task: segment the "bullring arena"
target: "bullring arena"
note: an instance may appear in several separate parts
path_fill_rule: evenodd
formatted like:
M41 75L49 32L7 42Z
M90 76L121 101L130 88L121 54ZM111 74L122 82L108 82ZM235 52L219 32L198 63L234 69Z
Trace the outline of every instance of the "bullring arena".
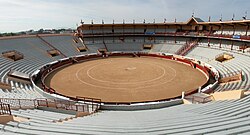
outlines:
M249 135L250 127L250 97L249 93L250 87L250 20L211 21L207 22L193 16L186 22L132 23L94 24L83 23L70 33L58 34L42 34L11 36L0 37L0 134L21 134L44 135L50 134L55 135L109 134L141 134L206 135L215 135L234 134Z
M155 101L179 97L183 91L189 93L204 85L207 81L207 77L200 71L191 67L190 65L186 65L175 61L161 58L141 57L136 57L128 56L126 57L117 57L103 58L95 60L92 60L66 67L56 71L47 77L46 84L61 94L73 97L79 96L86 97L92 97L102 99L103 102L109 102L118 103L124 102L128 103L135 102L144 102Z

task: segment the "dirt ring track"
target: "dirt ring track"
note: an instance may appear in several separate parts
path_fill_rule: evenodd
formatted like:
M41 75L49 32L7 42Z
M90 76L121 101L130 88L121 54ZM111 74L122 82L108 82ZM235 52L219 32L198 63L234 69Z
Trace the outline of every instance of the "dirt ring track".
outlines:
M83 62L59 69L51 73L45 80L46 85L54 89L61 94L73 97L80 96L87 97L100 98L104 102L110 102L115 103L120 102L139 102L154 101L172 98L180 96L182 91L189 93L206 83L208 78L200 71L189 66L172 60L149 57L142 57L138 58L130 57L109 57L111 58L100 59Z

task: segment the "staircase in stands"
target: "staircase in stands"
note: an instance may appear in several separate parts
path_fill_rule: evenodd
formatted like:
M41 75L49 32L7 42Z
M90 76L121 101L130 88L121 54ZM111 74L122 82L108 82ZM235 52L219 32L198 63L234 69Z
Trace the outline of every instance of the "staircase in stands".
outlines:
M190 51L195 48L198 44L197 41L192 42L188 43L187 43L184 45L178 50L176 50L178 51L174 54L184 56Z

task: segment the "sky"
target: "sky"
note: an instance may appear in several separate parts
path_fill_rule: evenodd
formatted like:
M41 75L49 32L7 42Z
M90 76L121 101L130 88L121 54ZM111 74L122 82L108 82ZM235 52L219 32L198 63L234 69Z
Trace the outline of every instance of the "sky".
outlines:
M90 23L92 19L94 23L101 23L103 19L105 23L112 23L114 19L115 23L122 23L124 18L126 23L131 23L134 21L140 23L145 19L147 23L153 22L154 20L157 22L163 22L165 17L168 22L172 22L176 19L178 21L185 22L191 17L194 12L194 17L199 17L205 21L207 21L209 16L211 16L211 21L218 21L222 14L222 20L230 20L235 13L235 19L242 19L246 12L249 19L250 17L250 0L0 0L0 33L7 32L14 32L30 30L32 29L37 30L41 28L45 29L49 29L53 28L57 29L62 28L76 28L82 19L86 23Z

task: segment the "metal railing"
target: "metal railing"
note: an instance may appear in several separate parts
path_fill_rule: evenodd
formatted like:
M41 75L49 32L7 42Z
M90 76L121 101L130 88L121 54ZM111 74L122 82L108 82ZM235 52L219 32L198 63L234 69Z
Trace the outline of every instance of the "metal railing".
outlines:
M95 103L89 103L83 102L85 103L75 101L71 101L52 99L16 99L4 98L0 98L0 104L4 104L5 106L4 110L17 109L32 109L40 107L46 107L58 109L69 110L80 112L86 112L90 113L95 112L100 108L100 105ZM8 105L9 109L6 109L6 105Z
M98 110L95 110L100 108L101 101L102 103L101 99L93 98L85 97L77 96L76 99L78 101L80 101L84 103L85 104L87 104L91 106L91 109L96 111Z
M46 99L44 100L37 100L37 106L40 107L46 107L60 109L66 110L70 110L80 112L89 112L89 113L97 111L98 110L94 110L100 107L96 106L94 105L96 104L81 103L72 101L58 100L50 100Z
M36 100L30 99L18 99L4 98L0 98L0 103L2 103L9 104L11 109L27 109L36 108L37 104L35 101Z
M9 104L1 103L0 104L0 115L6 115L4 114L11 115L11 111L10 106Z
M198 45L197 41L192 42L188 43L187 43L178 50L177 51L175 54L183 56L185 55L191 50Z

